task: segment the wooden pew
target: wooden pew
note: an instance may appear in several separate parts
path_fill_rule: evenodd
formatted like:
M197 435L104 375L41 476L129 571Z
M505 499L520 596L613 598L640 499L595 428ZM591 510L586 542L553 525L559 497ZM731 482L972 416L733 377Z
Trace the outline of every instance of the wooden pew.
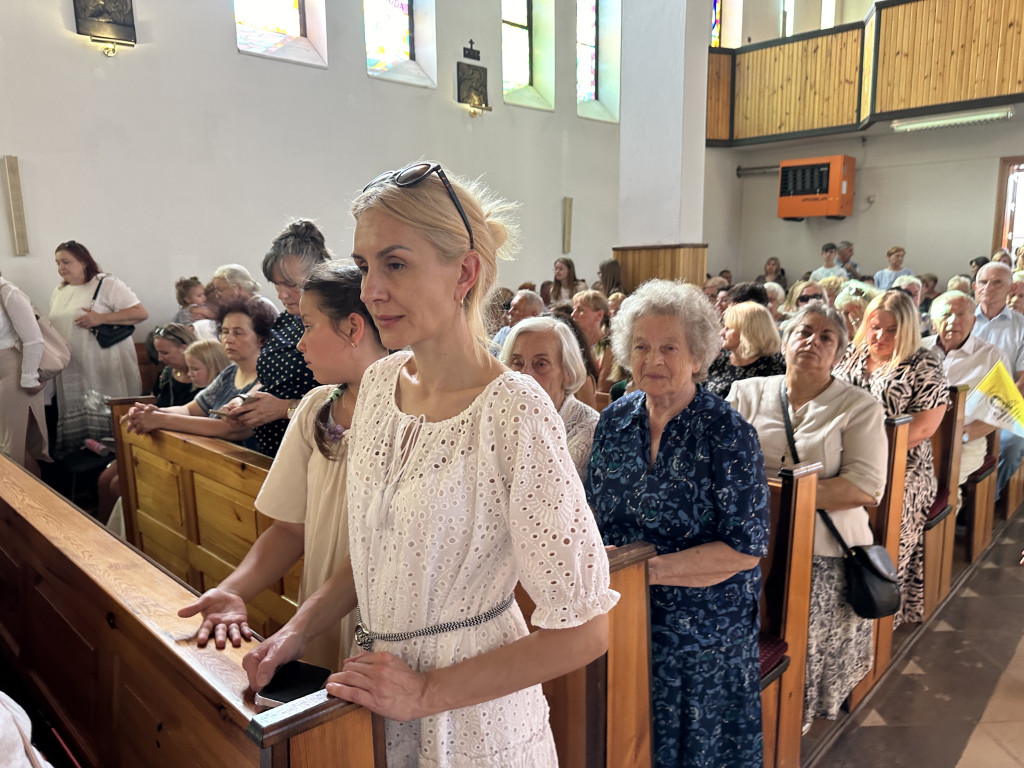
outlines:
M954 551L957 496L961 459L964 412L968 386L949 386L950 401L940 427L931 438L933 458L938 485L936 499L925 526L924 565L925 572L924 619L928 619L950 592L952 567Z
M111 400L127 540L200 592L215 586L235 568L271 520L255 510L254 503L271 464L271 458L219 439L160 430L147 435L129 434L121 418L137 400L128 398ZM301 569L301 560L281 582L254 598L249 604L250 626L264 637L274 632L292 616L296 608Z
M888 551L895 564L898 560L909 429L912 416L903 415L885 419L888 446L887 481L885 492L879 506L868 509L876 543L883 545ZM890 616L875 621L874 632L874 660L872 668L862 681L856 686L849 698L849 707L851 711L861 702L888 669L892 656L893 627L894 619Z
M652 764L652 740L650 702L650 630L647 561L655 555L654 547L646 542L637 542L609 551L611 588L620 593L620 600L609 616L609 648L607 654L589 665L544 684L543 688L551 711L550 718L561 768L634 766L640 768ZM531 631L536 629L528 620L536 606L520 585L516 590L517 601Z
M761 632L762 690L762 726L764 741L764 765L768 768L798 768L800 764L800 748L806 664L816 504L817 477L821 464L808 462L780 470L778 478L769 479L771 497L769 553L762 561ZM767 658L770 650L775 650L774 660Z
M128 434L120 419L136 399L112 400L126 527L141 550L199 591L212 587L234 569L270 520L255 512L254 502L271 463L269 458L220 440L166 431L146 435ZM610 617L610 648L604 659L546 684L553 730L563 765L643 766L651 763L649 672L649 621L646 562L654 553L653 546L641 542L610 553L611 586L623 596ZM250 625L263 636L272 633L294 613L301 570L301 561L277 589L264 592L249 604ZM516 590L525 616L532 614L532 604L522 590ZM188 596L177 607L192 601Z
M995 496L997 488L998 463L1000 436L999 430L995 430L986 437L988 448L984 464L969 476L964 486L963 503L963 519L967 526L967 536L965 552L966 562L973 563L979 558L991 541L994 524Z
M78 762L90 768L160 768L288 765L300 768L329 764L348 768L384 768L382 740L375 738L374 719L367 710L318 693L262 715L257 712L239 661L249 648L197 649L194 639L200 619L178 619L175 610L193 599L193 591L9 460L0 456L0 648L58 728Z
M1019 511L1024 502L1024 463L1022 463L1011 477L1003 491L997 510L1002 519L1009 520Z

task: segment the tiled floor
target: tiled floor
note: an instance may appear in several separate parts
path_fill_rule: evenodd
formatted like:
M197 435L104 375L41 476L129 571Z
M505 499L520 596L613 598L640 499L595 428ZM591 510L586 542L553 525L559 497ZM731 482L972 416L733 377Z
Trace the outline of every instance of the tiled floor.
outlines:
M916 640L909 653L897 663L894 670L843 729L831 748L815 763L819 766L913 766L917 768L1024 768L1024 568L1018 565L1024 540L1024 514L1019 514L1000 534L996 542L954 596Z

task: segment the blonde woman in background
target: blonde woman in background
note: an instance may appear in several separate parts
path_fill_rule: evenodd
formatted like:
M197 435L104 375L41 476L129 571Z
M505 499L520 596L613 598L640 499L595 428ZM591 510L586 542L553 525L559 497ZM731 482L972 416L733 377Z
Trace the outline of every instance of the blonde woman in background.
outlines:
M833 371L836 377L867 390L880 401L889 417L907 414L912 417L909 433L898 563L898 570L902 604L894 620L896 625L920 621L923 614L924 579L923 558L923 534L925 519L935 496L937 485L930 439L942 421L948 399L946 378L939 359L922 346L917 311L910 296L900 290L889 290L878 295L868 304L863 321L846 355Z
M820 284L829 298L828 303L833 306L834 297L838 295L842 288L849 278L836 276L829 276L821 279Z
M787 295L786 299L781 308L782 314L788 316L792 315L804 305L811 301L822 301L827 304L831 304L830 298L825 290L819 283L808 280L801 280L794 284Z
M781 345L780 335L769 310L756 302L750 301L728 306L723 315L722 350L710 366L705 386L710 392L723 398L727 395L733 382L757 376L771 376L785 373L785 361L780 353Z

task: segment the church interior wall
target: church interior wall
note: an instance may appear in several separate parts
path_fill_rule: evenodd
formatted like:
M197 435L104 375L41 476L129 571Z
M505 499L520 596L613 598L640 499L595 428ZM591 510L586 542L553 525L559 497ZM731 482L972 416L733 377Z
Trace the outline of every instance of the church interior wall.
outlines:
M618 125L577 117L575 94L575 7L566 3L557 4L555 105L550 112L502 103L499 2L437 3L438 85L433 90L371 79L365 73L362 4L327 0L328 69L297 65L237 53L231 2L138 4L136 18L139 45L109 57L76 33L71 1L5 0L0 7L0 154L19 158L31 256L15 256L9 214L0 215L0 270L45 309L58 278L51 257L57 243L71 238L86 243L104 269L118 275L137 291L152 315L149 325L167 320L176 311L172 283L181 275L209 276L219 264L239 261L262 280L258 267L271 240L292 217L315 218L337 256L350 252L352 223L347 205L367 181L383 171L424 157L466 176L479 177L504 196L521 202L522 249L516 260L501 265L501 284L551 278L553 260L562 254L562 197L574 198L571 256L586 279L595 280L598 262L610 255L617 229ZM455 66L470 38L482 53L493 110L473 119L455 100Z

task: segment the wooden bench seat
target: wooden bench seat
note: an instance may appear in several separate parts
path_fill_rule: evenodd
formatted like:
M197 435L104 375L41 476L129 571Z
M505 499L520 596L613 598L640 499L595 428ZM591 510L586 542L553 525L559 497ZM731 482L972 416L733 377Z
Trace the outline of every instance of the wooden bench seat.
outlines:
M768 555L762 560L761 633L759 640L761 667L762 728L764 740L764 765L770 767L799 766L808 634L817 485L821 464L809 462L791 467L782 467L777 478L770 479L770 535Z
M967 563L975 562L991 542L994 523L995 497L997 489L999 446L1000 436L998 429L987 436L988 448L985 459L981 467L971 474L964 485L962 521L967 525L967 536L965 554Z
M924 618L929 618L950 592L955 538L957 494L960 473L964 411L968 388L964 385L949 387L949 404L939 428L931 438L933 458L938 485L938 492L925 525L924 566L925 573Z
M193 640L200 620L178 618L175 611L195 596L185 585L9 460L0 456L0 648L59 731L77 761L90 768L223 768L227 766L289 766L303 768L329 764L345 768L384 768L383 751L374 747L372 714L358 706L317 694L263 715L257 711L240 662L249 648L199 649ZM345 744L345 751L327 752L324 745Z
M882 500L878 506L868 509L875 542L885 547L894 563L898 563L909 427L913 417L903 415L885 419L888 446L887 481ZM874 621L874 658L872 668L850 695L849 706L851 711L859 704L886 672L891 662L893 651L894 618L890 616Z

